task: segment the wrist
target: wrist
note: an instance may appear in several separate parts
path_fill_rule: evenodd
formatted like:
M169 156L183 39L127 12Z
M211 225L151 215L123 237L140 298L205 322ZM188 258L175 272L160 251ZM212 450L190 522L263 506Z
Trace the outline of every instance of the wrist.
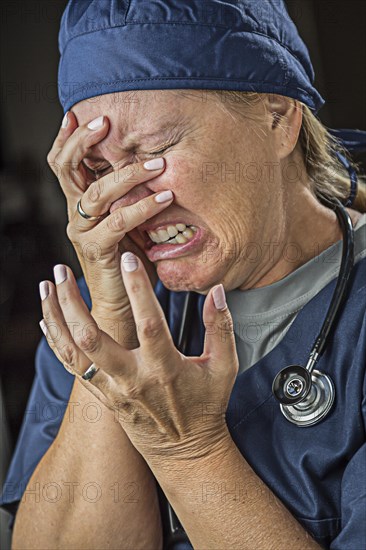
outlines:
M151 470L163 488L174 493L174 488L186 483L187 478L198 481L207 476L207 472L214 472L230 456L236 455L239 452L234 442L226 425L225 427L214 435L204 440L198 441L195 438L195 443L187 445L185 448L180 447L160 455L146 456L142 453Z

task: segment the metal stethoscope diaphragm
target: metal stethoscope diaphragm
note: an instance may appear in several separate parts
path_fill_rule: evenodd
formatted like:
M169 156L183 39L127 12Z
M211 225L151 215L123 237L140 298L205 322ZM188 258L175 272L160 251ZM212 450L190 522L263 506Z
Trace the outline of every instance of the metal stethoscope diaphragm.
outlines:
M273 394L280 404L280 408L282 413L288 421L300 427L305 427L313 425L324 419L331 409L334 402L335 394L334 384L329 376L315 369L317 363L324 350L328 335L335 323L335 319L344 298L354 262L354 232L351 219L345 208L338 199L329 200L324 198L325 202L334 207L343 233L342 258L337 282L327 314L319 334L316 339L309 356L306 366L294 365L287 366L276 375L272 385Z

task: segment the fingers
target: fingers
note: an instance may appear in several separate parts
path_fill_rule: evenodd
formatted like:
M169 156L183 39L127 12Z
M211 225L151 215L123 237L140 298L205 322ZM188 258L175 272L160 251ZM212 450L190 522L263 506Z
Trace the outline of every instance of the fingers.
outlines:
M223 373L230 371L236 375L239 367L238 358L236 348L232 317L226 302L224 287L220 284L212 288L207 295L205 301L203 309L203 322L206 328L204 345L203 356L207 357L214 370L221 371Z
M165 167L165 163L164 158L157 158L150 162L131 164L123 168L114 165L114 174L109 174L93 182L84 193L82 197L82 206L89 215L94 216L98 216L107 213L112 203L123 196L134 187L138 184L142 183L160 175L163 171Z
M55 287L50 281L42 281L40 284L40 293L42 301L42 306L43 318L40 325L49 345L58 359L70 373L81 377L90 366L91 361L76 345L73 338L75 327L74 323L69 324L66 322L59 304ZM104 373L98 371L92 381L95 386L102 384L105 377Z
M136 325L138 338L141 346L140 351L147 364L152 363L153 359L158 361L162 365L167 357L171 356L175 348L164 313L154 292L147 274L143 265L139 258L130 252L125 252L121 258L121 269L124 283L130 302Z
M82 210L90 216L102 216L107 213L112 203L124 195L137 184L152 177L152 171L143 167L141 163L130 165L116 173L110 174L92 183L85 193L81 197L81 204ZM159 202L154 198L162 194L156 193L156 194L141 200L133 205L115 210L109 216L105 226L108 229L113 231L111 235L114 245L116 236L115 230L117 229L119 235L122 239L125 233L159 212L168 205L167 201ZM89 220L82 217L76 210L71 219L71 224L77 232L89 231L98 224L101 235L104 231L104 226L100 227L102 221L98 220ZM159 175L164 168L154 170L155 175ZM162 164L164 167L164 160L162 159Z
M127 375L135 371L135 364L134 356L132 352L123 348L108 335L99 328L90 313L81 296L72 272L67 266L61 265L56 265L54 271L56 286L57 300L64 319L68 326L73 326L72 338L77 347L89 360L89 364L94 363L106 373L110 375Z
M88 174L87 169L81 163L81 162L91 147L103 139L107 134L109 127L109 120L105 117L99 117L93 121L85 125L79 126L72 131L74 119L69 112L68 118L69 122L66 128L61 128L58 136L47 158L51 168L57 176L63 191L68 198L73 197L75 201L87 188L88 184L95 179L91 173Z
M129 232L170 205L174 197L172 191L168 190L160 193L156 193L139 201L132 205L126 207L122 207L115 210L108 216L101 221L95 229L94 234L90 232L89 236L97 241L102 250L106 250L113 246L123 238Z
M158 158L148 161L122 167L114 164L112 173L96 180L91 170L82 162L90 149L100 141L104 139L109 129L109 122L107 118L102 116L82 126L78 126L77 120L73 112L67 112L58 135L48 156L48 162L58 178L68 203L68 210L70 239L74 240L78 233L89 231L99 224L105 214L107 214L112 203L123 196L135 186L160 175L165 168L165 162L163 158ZM116 228L123 238L126 231L133 229L138 224L159 212L166 206L148 199L129 211L122 214L118 212L112 216L108 223L114 238ZM77 210L78 200L82 210L89 216L96 218L95 220L85 219ZM149 210L149 206L155 207ZM135 218L137 223L133 225Z
M56 156L60 151L64 145L66 141L75 130L78 126L78 124L75 115L69 111L64 116L59 131L49 152L47 158L48 163L53 171L55 168L55 160Z

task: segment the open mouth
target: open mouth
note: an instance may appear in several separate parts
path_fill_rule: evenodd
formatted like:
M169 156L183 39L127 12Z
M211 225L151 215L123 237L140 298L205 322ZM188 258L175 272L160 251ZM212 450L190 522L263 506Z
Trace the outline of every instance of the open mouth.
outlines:
M198 229L193 225L187 225L183 223L178 223L173 225L174 224L167 225L156 230L150 230L146 231L149 238L150 247L156 244L184 244L191 240L194 236Z

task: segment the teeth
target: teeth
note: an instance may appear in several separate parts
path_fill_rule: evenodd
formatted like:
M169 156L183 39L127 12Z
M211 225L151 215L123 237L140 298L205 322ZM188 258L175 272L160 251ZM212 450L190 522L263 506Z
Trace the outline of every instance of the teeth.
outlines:
M197 231L197 227L193 226L188 226L182 223L179 223L174 226L172 224L165 229L160 229L156 231L148 231L148 234L152 241L156 243L183 244L193 237L195 232Z
M188 239L187 239L180 233L175 237L178 243L181 244L186 243Z
M194 232L189 228L188 228L182 232L183 236L187 238L187 239L191 238L194 234Z
M149 231L148 233L151 239L155 242L159 242L159 238L157 232L153 231Z
M158 237L161 243L169 239L169 235L167 231L162 229L157 231Z
M175 237L177 235L178 231L178 229L172 225L167 227L167 231L170 237Z

